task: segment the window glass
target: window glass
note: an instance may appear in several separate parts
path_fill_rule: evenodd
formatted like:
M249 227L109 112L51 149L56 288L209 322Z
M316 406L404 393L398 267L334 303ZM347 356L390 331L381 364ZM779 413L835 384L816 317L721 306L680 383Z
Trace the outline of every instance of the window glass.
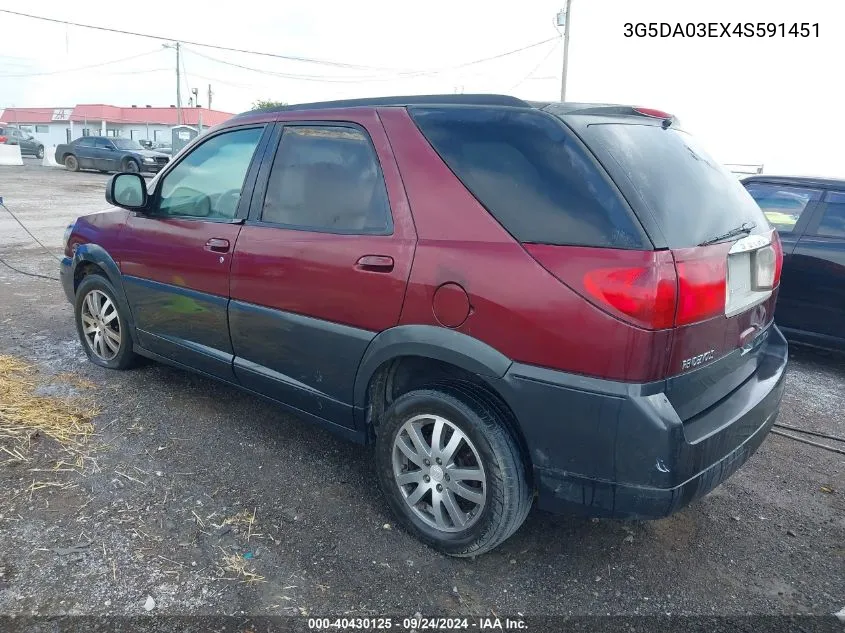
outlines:
M94 146L98 148L108 148L113 146L110 141L104 138L98 138L100 137L94 139Z
M392 227L385 185L374 150L364 132L356 128L336 126L287 126L284 131L270 174L261 220L309 230L363 233L388 233Z
M35 132L38 133L48 133L50 128L46 125L36 125L35 128Z
M230 219L235 217L245 176L256 148L263 132L263 128L251 128L228 132L215 136L194 148L162 181L159 208L159 215L199 217L214 219Z
M748 191L763 211L767 219L779 232L786 233L792 232L799 219L811 200L818 199L818 191L785 186L752 182L747 187Z
M78 147L94 147L94 139L86 137L78 139L74 144Z
M137 141L130 139L120 138L116 138L111 141L118 149L133 150L141 150L144 148Z
M642 232L617 193L560 121L542 112L495 108L453 107L431 108L418 107L411 110L412 116L423 134L447 165L489 212L519 241L530 243L636 248L644 247Z
M832 237L845 237L845 192L829 192L826 196L826 207L820 224L817 231L817 235Z

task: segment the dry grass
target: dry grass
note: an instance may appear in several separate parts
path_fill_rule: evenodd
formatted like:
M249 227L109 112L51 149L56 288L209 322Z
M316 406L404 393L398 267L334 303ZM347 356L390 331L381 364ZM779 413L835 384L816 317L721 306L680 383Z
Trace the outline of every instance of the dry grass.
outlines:
M36 390L39 384L37 370L14 356L0 355L0 459L6 456L6 461L27 461L33 440L41 436L54 440L68 453L74 466L82 468L85 458L83 451L94 429L91 419L99 413L92 403L81 397L69 397L65 398L37 395ZM88 381L70 376L59 375L56 379L82 387L91 385ZM71 465L63 461L59 465Z
M255 572L254 568L249 570L248 565L248 561L238 554L228 554L221 548L223 556L220 566L223 571L234 575L236 580L246 583L251 583L264 582L265 578Z

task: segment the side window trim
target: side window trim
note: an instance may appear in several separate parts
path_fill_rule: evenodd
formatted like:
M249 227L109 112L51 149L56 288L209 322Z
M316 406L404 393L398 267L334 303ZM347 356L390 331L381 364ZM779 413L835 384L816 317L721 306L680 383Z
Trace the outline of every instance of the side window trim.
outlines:
M839 240L844 238L838 236L819 234L818 232L825 215L829 208L830 199L835 195L845 195L845 191L831 190L826 190L823 197L820 198L816 205L812 219L809 223L804 233L807 238L811 237L817 239L822 239Z
M746 186L747 190L756 186L778 189L800 190L811 195L807 204L801 213L792 231L785 232L778 230L780 235L793 237L797 239L805 232L808 226L815 218L819 209L822 205L820 202L823 194L823 190L792 184L785 184L776 182L760 181L751 181Z
M165 179L184 159L210 140L224 134L242 130L263 128L262 134L245 175L242 192L234 218L211 218L191 216L160 216L153 212L148 215L152 218L173 219L220 223L224 224L241 223L246 219L258 169L262 162L262 158L267 146L267 142L273 127L272 122L229 127L212 134L199 137L199 141L193 145L190 151L181 155L178 161L171 163L156 176L154 190L151 195L150 205L152 209L157 209L160 202L161 190Z
M365 127L358 123L350 121L321 120L303 120L278 122L262 162L262 169L254 191L247 219L249 225L325 234L380 236L388 236L393 235L395 230L393 212L387 191L387 185L383 167L380 157L369 132ZM265 221L261 219L270 176L279 151L285 128L290 127L311 127L313 126L346 127L357 130L365 136L374 157L380 179L385 189L385 200L387 207L387 215L388 225L384 231L374 232L351 230L328 230L317 227L290 225Z

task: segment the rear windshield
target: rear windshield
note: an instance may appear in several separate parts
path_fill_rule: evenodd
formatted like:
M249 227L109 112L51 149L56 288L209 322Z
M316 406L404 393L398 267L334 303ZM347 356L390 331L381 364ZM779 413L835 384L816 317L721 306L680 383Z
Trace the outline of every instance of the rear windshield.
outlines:
M746 223L755 223L755 234L767 230L769 225L763 213L736 177L714 160L691 135L679 130L653 125L611 123L589 125L586 129L586 141L612 172L616 171L607 161L608 157L614 161L642 199L671 248L691 247L723 234Z
M410 108L411 115L422 133L447 165L480 202L517 240L527 243L563 244L636 249L644 247L645 237L636 219L608 178L561 122L540 111L506 108L442 107Z

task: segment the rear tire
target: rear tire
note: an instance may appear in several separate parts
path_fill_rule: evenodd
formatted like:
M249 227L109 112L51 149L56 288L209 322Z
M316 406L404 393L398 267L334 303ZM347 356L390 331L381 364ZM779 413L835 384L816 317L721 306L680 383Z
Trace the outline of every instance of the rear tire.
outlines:
M39 146L36 151L35 157L39 159L43 159L44 157L44 148L43 146Z
M74 172L79 171L79 165L78 160L75 156L71 154L66 156L64 160L64 164L67 170Z
M122 171L130 173L140 173L140 166L135 160L131 159L125 159L122 164Z
M378 481L387 502L400 524L422 541L447 555L459 557L476 556L492 549L511 536L523 523L531 506L533 493L525 460L515 439L508 428L505 413L493 400L470 385L459 383L441 383L401 395L391 404L379 425L375 448Z
M77 289L74 309L77 332L86 354L91 362L105 368L122 370L133 366L138 358L133 349L133 341L125 315L121 312L120 305L116 298L117 294L111 283L103 275L91 274L84 278Z

